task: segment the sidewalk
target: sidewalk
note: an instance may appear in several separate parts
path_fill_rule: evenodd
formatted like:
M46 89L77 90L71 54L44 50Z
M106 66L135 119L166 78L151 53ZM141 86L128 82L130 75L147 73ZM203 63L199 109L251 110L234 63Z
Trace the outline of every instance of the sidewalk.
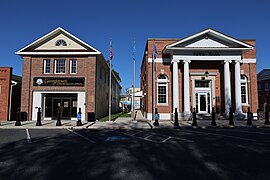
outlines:
M36 121L21 121L21 126L15 126L15 121L1 121L0 129L66 129L70 128L75 129L147 129L166 128L170 129L174 128L174 122L169 120L159 120L159 126L153 126L154 121L151 121L144 118L133 120L133 117L121 117L113 121L100 122L100 121L91 122L83 121L83 126L76 126L77 122L76 120L61 120L62 126L56 126L56 120L42 120L42 126L36 126ZM234 120L234 126L229 125L229 120L216 120L216 126L217 128L236 127L270 127L270 125L264 125L264 120L253 120L252 125L248 125L246 120ZM211 126L211 120L197 120L197 126L192 126L192 120L179 120L179 128L210 128L215 126Z

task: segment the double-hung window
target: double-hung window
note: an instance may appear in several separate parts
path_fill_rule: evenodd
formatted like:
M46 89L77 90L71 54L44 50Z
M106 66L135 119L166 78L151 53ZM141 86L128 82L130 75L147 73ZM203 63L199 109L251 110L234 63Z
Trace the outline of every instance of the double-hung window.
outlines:
M75 59L71 59L70 62L70 74L76 74L77 72L77 60Z
M158 76L157 83L157 104L162 105L167 105L168 103L168 81L166 76L162 74Z
M248 86L247 77L245 75L241 75L241 100L243 104L248 104Z
M56 59L55 62L55 74L65 74L66 72L66 60L64 59Z
M50 63L50 59L44 59L43 63L44 65L44 74L50 74L50 66L51 68Z

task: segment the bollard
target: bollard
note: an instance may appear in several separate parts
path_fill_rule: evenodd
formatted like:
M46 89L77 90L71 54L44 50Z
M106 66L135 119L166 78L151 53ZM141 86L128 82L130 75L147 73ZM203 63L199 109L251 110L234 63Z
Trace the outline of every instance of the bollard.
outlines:
M270 124L269 121L269 114L268 109L266 109L265 114L265 123L263 124L268 125Z
M42 126L41 119L41 107L38 107L37 118L36 126Z
M252 125L252 121L253 117L251 116L253 116L251 112L250 111L250 107L248 107L247 118L247 125Z
M18 107L17 112L17 118L15 119L17 119L15 123L15 126L21 126L21 119L20 114L20 110Z
M175 114L174 112L175 120L174 125L175 127L179 127L178 116L177 108L175 108Z
M158 123L159 118L159 114L158 113L157 108L155 108L155 112L154 117L155 115L154 120L155 118L154 126L159 126L159 121Z
M196 115L196 108L193 108L193 117L192 126L197 126Z
M81 117L82 111L81 113L81 108L79 108L79 112L77 114L77 126L82 126Z
M61 121L61 109L59 106L58 111L57 119L56 126L62 126Z
M232 107L230 107L229 118L229 125L233 125L232 126L234 125L233 116Z
M216 126L216 118L215 115L216 117L215 109L216 108L212 107L212 117L211 126Z

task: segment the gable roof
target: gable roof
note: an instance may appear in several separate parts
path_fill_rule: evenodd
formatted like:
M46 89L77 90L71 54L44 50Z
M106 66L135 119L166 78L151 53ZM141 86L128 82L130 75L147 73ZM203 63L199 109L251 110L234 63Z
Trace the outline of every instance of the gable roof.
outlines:
M270 69L264 69L260 71L257 75L257 79L258 81L269 80L270 78Z
M59 27L45 35L33 42L21 49L16 52L15 53L19 55L42 55L40 54L52 55L57 54L66 55L73 54L71 55L78 54L101 54L101 52L83 41L60 27ZM44 51L35 51L36 48L39 47L53 38L60 34L64 34L66 37L71 39L77 43L81 46L85 48L85 51L80 51L76 50L72 51L66 51L62 49L60 50L62 51L48 51L50 50Z
M164 50L164 51L169 50L205 50L206 47L209 50L238 50L245 51L253 49L253 46L250 45L244 42L224 34L210 28L209 28L200 32L182 39L166 46ZM208 42L207 44L204 42ZM201 46L204 45L206 46Z

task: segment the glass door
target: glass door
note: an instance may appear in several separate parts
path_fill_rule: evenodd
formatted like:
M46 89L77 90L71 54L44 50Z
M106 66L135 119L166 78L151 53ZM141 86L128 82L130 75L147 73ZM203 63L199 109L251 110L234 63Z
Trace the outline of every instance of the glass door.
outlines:
M199 110L198 113L207 113L207 111L208 107L207 109L208 102L207 93L199 93L198 96L198 106Z
M55 98L53 98L52 101L53 102L52 105L52 117L53 119L57 119L58 113L58 109L61 108L61 99Z
M71 101L70 103L71 99L62 99L62 108L63 106L62 111L62 118L69 119L70 119L71 115Z

